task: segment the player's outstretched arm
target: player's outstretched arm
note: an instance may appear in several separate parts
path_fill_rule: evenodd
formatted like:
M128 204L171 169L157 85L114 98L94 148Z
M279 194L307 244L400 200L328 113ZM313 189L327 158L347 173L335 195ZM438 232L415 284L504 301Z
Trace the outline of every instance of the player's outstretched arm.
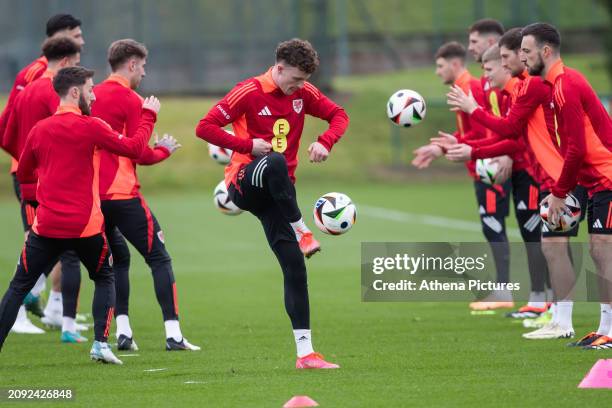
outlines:
M256 152L261 154L259 149L261 146L255 147L251 138L233 137L222 128L242 117L249 105L250 97L255 88L250 81L238 85L231 90L225 97L212 107L205 117L200 120L195 130L196 136L214 145L240 153L245 154Z
M340 140L348 128L349 122L349 118L344 109L326 96L313 85L307 82L304 86L304 100L305 112L310 115L318 118L327 121L329 125L327 130L318 137L317 141L327 152L325 159L321 159L324 155L323 150L318 147L309 146L309 150L310 160L316 162L325 160L331 151L333 146ZM315 149L313 154L311 154L312 149Z
M154 146L153 148L146 146L140 158L136 162L140 165L154 165L168 158L177 150L183 146L171 135L165 133L160 140L156 132L154 135Z
M430 142L435 145L440 146L444 150L448 149L451 146L459 143L458 137L454 135L442 131L438 131L438 136L436 137L430 138Z
M545 85L538 81L540 79L528 78L524 84L508 113L505 117L498 117L480 108L473 111L470 117L474 122L478 122L502 137L515 139L518 138L536 109L542 104L542 98L549 92L545 89Z
M449 161L459 162L471 160L472 150L473 150L471 146L464 143L459 143L461 144L456 144L449 147L445 156Z
M161 106L159 101L156 97L152 96L145 99L142 112L139 126L134 138L124 137L116 132L105 122L98 118L94 117L92 122L93 126L91 134L94 144L113 153L135 159L138 159L147 145L152 133L157 116Z
M447 104L451 106L451 111L462 111L471 115L479 106L471 92L467 95L459 86L455 85L450 88L450 90L447 94Z
M170 154L173 154L177 150L182 147L176 138L169 134L164 134L160 140L156 133L154 147L159 147L164 148L169 151Z
M137 132L143 107L144 99L134 92L128 95L124 112L125 116L125 136L129 138L133 138ZM170 157L172 153L168 148L155 145L152 148L147 145L139 159L135 160L136 163L140 165L153 165L161 162ZM155 133L156 141L157 143L157 136Z
M517 140L502 139L490 144L471 145L473 149L471 155L471 159L480 159L496 157L504 155L511 155L523 149ZM486 138L490 140L494 138Z
M443 155L443 150L440 146L432 144L428 144L420 147L414 150L413 153L415 156L412 162L413 166L420 170L429 167L429 166L433 160Z

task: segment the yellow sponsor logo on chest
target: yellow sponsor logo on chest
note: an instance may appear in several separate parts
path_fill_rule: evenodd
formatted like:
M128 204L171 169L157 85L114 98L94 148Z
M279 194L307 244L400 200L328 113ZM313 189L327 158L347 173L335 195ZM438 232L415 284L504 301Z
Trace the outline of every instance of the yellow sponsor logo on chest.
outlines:
M273 126L273 132L274 136L271 141L272 147L275 152L282 153L287 149L287 136L290 131L290 127L289 122L285 119L281 118L281 119L276 120Z

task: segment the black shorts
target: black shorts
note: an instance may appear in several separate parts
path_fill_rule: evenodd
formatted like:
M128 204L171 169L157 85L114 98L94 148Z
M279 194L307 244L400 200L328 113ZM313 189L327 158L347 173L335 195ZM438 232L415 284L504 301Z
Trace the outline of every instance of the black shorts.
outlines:
M487 216L506 217L509 212L509 195L511 188L511 181L509 180L502 185L494 185L494 186L478 181L474 181L475 190L478 204L479 212L481 216Z
M165 258L167 254L165 247L165 240L163 232L156 218L150 210L146 202L142 196L130 199L114 200L101 200L101 207L105 220L105 228L107 236L113 241L116 233L114 230L116 226L121 233L139 252L146 259L151 256L155 257L157 256Z
M252 177L258 164L265 156L263 156L254 160L239 171L236 183L238 188L233 184L229 185L228 192L230 199L241 209L250 212L260 220L270 246L274 246L278 241L284 241L297 242L295 234L291 226L286 220L264 184L258 183L256 178Z
M539 241L541 236L541 218L539 214L539 202L540 190L539 186L526 170L520 170L512 173L512 193L516 217L522 236L530 242L534 241Z
M588 201L588 228L589 234L603 234L608 235L612 234L612 190L608 190L595 193Z
M105 235L101 233L93 236L82 238L50 238L41 236L32 231L29 235L22 251L22 261L18 268L18 272L21 268L24 273L35 272L35 281L41 273L47 273L51 271L51 267L57 263L65 252L75 251L75 256L79 258L84 264L88 270L90 276L94 281L97 274L103 273L108 276L112 276L112 260Z
M546 238L549 237L576 237L579 232L580 223L585 219L586 215L586 211L588 200L588 195L587 191L584 187L580 186L576 186L571 193L573 195L576 197L580 204L581 210L581 214L580 221L576 227L568 231L564 232L559 232L551 231L547 228L545 223L542 223L542 237ZM550 191L540 191L540 201L550 194Z
M533 179L526 170L521 170L512 173L512 193L515 205L515 209L521 211L535 211L539 212L539 186Z

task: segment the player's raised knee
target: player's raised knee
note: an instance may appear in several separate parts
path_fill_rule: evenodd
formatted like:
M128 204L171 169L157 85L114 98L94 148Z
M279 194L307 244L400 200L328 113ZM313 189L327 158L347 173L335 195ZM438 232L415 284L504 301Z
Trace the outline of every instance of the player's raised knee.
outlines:
M274 171L282 171L287 172L287 164L285 156L281 154L276 152L271 152L267 157L268 164L268 168Z

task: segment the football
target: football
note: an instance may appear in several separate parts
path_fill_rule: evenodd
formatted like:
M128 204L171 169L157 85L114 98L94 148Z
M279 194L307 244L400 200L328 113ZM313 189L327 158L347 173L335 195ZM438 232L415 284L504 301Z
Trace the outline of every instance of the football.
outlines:
M222 165L226 165L231 161L232 150L228 149L222 148L218 146L208 143L209 156L218 163ZM234 135L234 133L230 130L225 130L228 134Z
M389 99L387 105L387 116L393 123L399 126L408 127L417 124L423 120L426 114L426 105L422 96L418 93L412 90L407 89L403 89L395 92Z
M313 212L315 224L322 232L332 235L340 235L346 233L352 227L356 220L356 208L349 197L343 193L332 192L324 195L316 201Z
M491 163L491 159L488 158L484 159L478 159L476 162L476 172L480 180L485 183L490 185L495 184L498 168L497 163Z
M226 215L234 216L240 214L244 211L238 207L230 200L225 182L223 179L215 188L213 197L216 208L221 212Z
M565 200L565 204L569 209L571 213L563 213L560 218L559 222L556 224L552 224L548 218L548 209L549 211L548 203L544 203L540 208L540 215L545 225L545 227L554 232L565 232L571 230L577 226L580 221L581 211L580 203L576 197L569 193Z

